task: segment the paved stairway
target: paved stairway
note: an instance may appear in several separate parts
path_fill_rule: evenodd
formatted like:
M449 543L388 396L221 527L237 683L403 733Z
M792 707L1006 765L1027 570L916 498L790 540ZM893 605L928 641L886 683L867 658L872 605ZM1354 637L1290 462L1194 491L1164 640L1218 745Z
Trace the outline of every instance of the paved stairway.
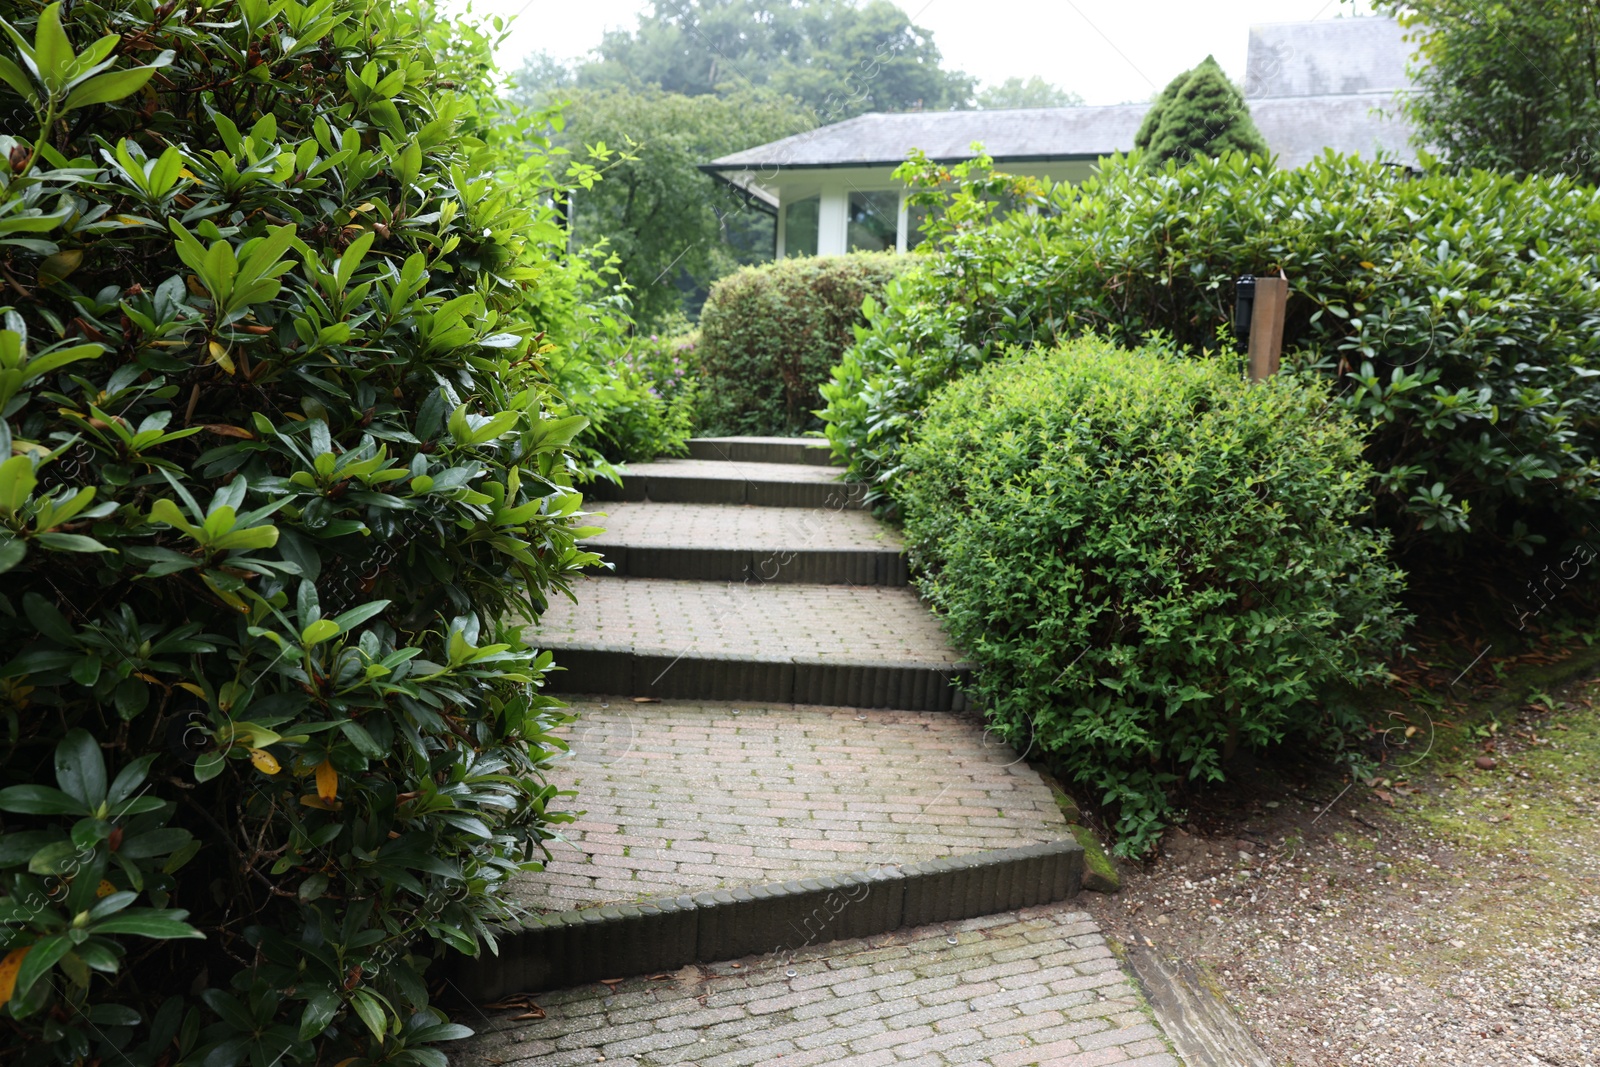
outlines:
M1174 1065L1096 930L1062 902L1079 890L1083 859L1050 786L969 712L951 682L967 667L908 585L899 541L861 509L859 491L840 482L824 450L786 439L695 440L690 459L633 465L623 485L596 493L608 532L591 542L614 567L581 581L577 604L555 603L530 636L565 668L555 681L580 714L552 784L575 791L584 814L553 847L547 870L518 883L518 899L536 915L491 958L457 970L452 982L474 1002L571 986L541 998L543 1022L495 1021L457 1062L539 1064L993 1063Z

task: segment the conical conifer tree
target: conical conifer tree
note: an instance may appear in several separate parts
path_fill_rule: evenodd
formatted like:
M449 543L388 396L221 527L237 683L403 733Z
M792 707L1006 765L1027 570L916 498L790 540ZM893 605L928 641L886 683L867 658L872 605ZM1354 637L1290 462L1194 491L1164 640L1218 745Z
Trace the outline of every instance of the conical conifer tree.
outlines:
M1134 143L1136 148L1147 151L1150 147L1154 136L1159 129L1162 117L1193 71L1187 70L1177 76L1162 90L1145 116L1136 134Z
M1217 157L1235 150L1266 155L1269 148L1252 119L1242 94L1227 77L1213 57L1208 56L1204 62L1182 77L1182 84L1168 100L1166 92L1156 106L1160 111L1146 148L1152 162L1159 164L1171 158L1183 163L1198 157Z

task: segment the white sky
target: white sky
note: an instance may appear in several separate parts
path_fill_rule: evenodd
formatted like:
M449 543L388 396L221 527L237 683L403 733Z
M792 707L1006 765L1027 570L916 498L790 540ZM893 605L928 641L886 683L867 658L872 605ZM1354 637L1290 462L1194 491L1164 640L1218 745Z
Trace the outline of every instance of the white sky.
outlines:
M1147 100L1173 77L1212 54L1235 80L1243 80L1248 28L1256 23L1348 17L1354 11L1367 13L1368 0L1363 0L1256 0L894 0L919 25L931 31L945 68L965 70L985 84L1035 75L1078 93L1091 105ZM606 29L634 27L638 13L649 5L639 0L470 0L473 12L517 17L500 58L502 66L514 70L524 55L541 49L563 59L581 56L597 45ZM467 0L445 0L448 7L460 10Z

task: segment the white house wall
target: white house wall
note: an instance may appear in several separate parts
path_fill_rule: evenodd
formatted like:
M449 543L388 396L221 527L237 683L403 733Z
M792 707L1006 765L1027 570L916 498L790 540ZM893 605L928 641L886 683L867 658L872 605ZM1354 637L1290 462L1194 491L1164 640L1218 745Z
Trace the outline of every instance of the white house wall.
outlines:
M780 257L787 254L788 237L783 207L814 196L819 197L819 230L817 246L819 255L837 255L847 253L849 195L853 192L897 191L900 195L897 229L897 249L904 253L909 238L906 205L907 186L893 178L894 167L851 167L781 172L760 182L760 187L777 201L779 210L778 245ZM996 168L1004 172L1046 178L1052 181L1080 183L1090 176L1095 165L1085 162L1041 163L1002 163Z

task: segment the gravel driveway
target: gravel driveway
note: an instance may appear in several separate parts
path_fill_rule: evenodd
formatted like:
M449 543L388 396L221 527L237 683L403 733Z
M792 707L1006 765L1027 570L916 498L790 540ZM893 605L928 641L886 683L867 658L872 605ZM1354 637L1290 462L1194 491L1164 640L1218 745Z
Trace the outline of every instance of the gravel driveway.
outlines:
M1351 786L1279 772L1251 775L1211 812L1193 809L1190 830L1169 834L1161 856L1146 867L1125 866L1122 894L1084 898L1111 938L1151 943L1202 967L1248 1023L1273 1062L1300 1067L1545 1064L1572 1067L1600 1064L1600 719L1594 707L1600 686L1592 681L1471 732L1457 730L1451 755L1428 760L1425 774Z

